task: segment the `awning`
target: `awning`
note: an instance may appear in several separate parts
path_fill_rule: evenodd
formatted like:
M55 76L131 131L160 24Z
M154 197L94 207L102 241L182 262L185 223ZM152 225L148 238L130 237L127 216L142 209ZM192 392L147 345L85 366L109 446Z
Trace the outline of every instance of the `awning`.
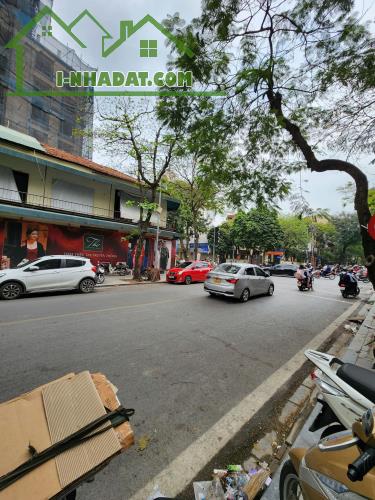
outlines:
M33 220L44 221L48 223L62 224L79 226L105 229L131 233L138 227L137 224L130 224L102 219L73 215L57 212L53 212L46 210L42 210L20 206L3 204L0 204L0 218L13 217L25 218ZM159 236L169 239L175 239L179 237L178 233L161 229L159 232ZM147 233L156 234L158 229L153 228L149 228Z

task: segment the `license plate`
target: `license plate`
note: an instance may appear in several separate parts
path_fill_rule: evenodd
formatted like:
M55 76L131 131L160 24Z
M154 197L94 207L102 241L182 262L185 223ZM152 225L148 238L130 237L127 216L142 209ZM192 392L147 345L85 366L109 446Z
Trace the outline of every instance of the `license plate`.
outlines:
M213 280L215 284L220 284L221 283L221 279L219 278L214 278Z

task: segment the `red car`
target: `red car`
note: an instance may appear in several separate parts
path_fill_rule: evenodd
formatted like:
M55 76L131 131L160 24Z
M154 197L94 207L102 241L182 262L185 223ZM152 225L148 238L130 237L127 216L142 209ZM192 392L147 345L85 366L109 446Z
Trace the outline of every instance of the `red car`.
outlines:
M184 262L175 267L168 270L166 277L168 283L183 283L188 285L194 282L204 282L208 273L214 268L209 262L203 261L187 261L189 262Z

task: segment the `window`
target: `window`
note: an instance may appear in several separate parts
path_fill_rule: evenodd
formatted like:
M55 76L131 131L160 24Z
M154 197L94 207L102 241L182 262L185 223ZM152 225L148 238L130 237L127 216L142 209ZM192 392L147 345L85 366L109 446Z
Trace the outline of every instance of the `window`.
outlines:
M32 119L41 123L44 125L48 126L49 121L49 117L47 113L38 107L33 105L32 104L31 117Z
M16 185L22 202L24 203L26 202L28 187L29 175L26 173L15 171L13 171L13 173Z
M61 266L61 259L47 259L49 260L44 260L32 265L38 265L36 266L40 269L38 270L44 270L59 269Z
M65 266L65 267L69 268L78 267L82 267L85 263L86 262L82 260L72 259L66 259Z
M256 270L256 272L257 276L266 277L267 277L266 273L264 271L257 267Z
M202 264L202 268L208 268L209 266L207 262L203 262Z
M157 40L141 40L140 43L140 57L157 57Z
M241 267L233 264L220 264L215 270L215 272L221 272L231 274L237 274Z
M248 267L250 268L246 268L245 273L246 275L251 276L255 276L255 271L253 267Z
M66 136L67 136L71 137L73 133L73 123L63 119L64 120L60 120L60 133Z

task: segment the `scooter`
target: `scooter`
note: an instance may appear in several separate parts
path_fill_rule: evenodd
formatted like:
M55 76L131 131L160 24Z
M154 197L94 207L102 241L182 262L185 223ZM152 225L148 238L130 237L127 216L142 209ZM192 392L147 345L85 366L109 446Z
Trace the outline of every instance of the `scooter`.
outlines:
M339 285L340 290L343 298L356 297L360 294L360 290L357 283L346 283L340 282Z
M317 367L312 373L312 378L320 391L318 401L322 406L321 410L309 429L313 432L319 429L325 428L322 438L335 432L350 428L357 419L361 417L364 411L375 404L375 372L350 363L346 363L331 355L312 350L307 350L304 355Z
M131 274L131 272L128 266L125 262L117 262L115 266L110 268L111 275L112 274L117 274L121 276L125 276Z
M313 290L313 284L312 286L313 278L311 278L310 282L307 278L303 279L297 278L297 286L299 290L300 291L309 290Z
M96 273L97 279L97 283L99 284L103 284L105 280L105 268L99 263L98 262Z
M374 417L371 410L367 410L359 421L353 422L352 431L343 432L322 440L315 446L309 449L299 448L292 449L289 454L290 459L285 462L280 474L279 491L280 500L295 500L299 499L310 500L362 500L375 498L375 434Z

